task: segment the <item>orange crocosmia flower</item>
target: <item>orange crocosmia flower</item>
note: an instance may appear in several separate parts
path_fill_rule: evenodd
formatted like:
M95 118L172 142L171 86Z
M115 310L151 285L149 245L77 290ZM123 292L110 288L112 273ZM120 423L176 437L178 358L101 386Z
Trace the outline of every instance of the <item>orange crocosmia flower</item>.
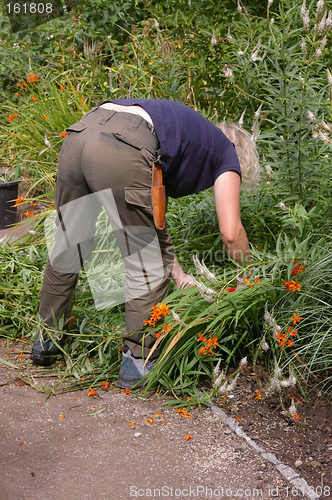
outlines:
M61 414L59 417L59 418L64 419L65 417L65 415Z
M32 96L33 101L36 102L39 100L34 96Z
M175 409L176 412L181 414L181 417L186 418L191 418L192 415L188 413L186 409L184 408L182 409Z
M246 279L245 278L245 283L246 285L250 285L250 281Z
M287 333L291 336L296 337L298 330L296 329L292 329L292 327L290 326L288 327L287 328Z
M16 91L15 94L18 98L19 94L18 91L17 93Z
M301 286L297 280L292 280L290 281L284 281L284 286L286 287L287 291L295 291L295 290L299 291L301 290Z
M132 422L132 423L126 425L128 426L132 426L136 425L136 422Z
M260 278L258 278L254 280L254 283L257 284L261 281Z
M24 82L23 81L23 85L26 89L28 87L26 83Z
M38 78L36 74L35 73L33 77L30 73L29 79L27 80L28 84L29 82L33 83L38 80Z
M127 389L125 389L125 390L120 393L123 394L130 394L131 392L131 390Z
M48 119L48 118L44 113L43 115L44 119Z
M196 341L202 341L207 342L206 338L200 333L198 335L198 340Z
M17 201L16 199L14 207L16 207L25 201L23 196L18 196Z
M20 446L26 443L23 441L21 443L20 441Z
M104 389L107 389L109 385L109 382L103 381L100 383L100 386L104 387Z
M295 345L294 344L294 342L293 342L289 339L287 339L286 345L291 346Z
M155 414L155 415L160 418L162 417L162 414L158 413Z
M191 439L191 435L189 434L186 436L185 437L186 440L190 440Z
M17 82L17 85L21 87L22 87L22 84L19 82Z
M33 218L33 215L29 210L25 213L26 217L28 217Z
M290 319L293 323L293 325L297 325L295 324L299 322L304 318L299 316L295 313L293 313L293 315Z
M167 324L163 326L162 333L168 333L171 329L171 327Z
M240 422L242 422L242 419L238 417L235 417L236 420Z
M215 347L219 346L219 343L217 342L217 338L215 335L213 338L208 340L208 346L212 346Z
M155 337L158 338L161 336L161 332L159 332L155 334Z
M159 313L160 311L161 315L165 316L169 313L169 309L166 305L165 303L160 304L162 305L157 306L159 309Z
M60 86L60 90L64 90L64 88L61 84Z
M18 354L19 359L20 358L24 358L25 356L22 354Z
M92 396L97 394L96 390L92 389L91 388L88 394L88 397Z
M302 416L298 414L295 414L292 416L298 420L299 420L303 417Z
M68 135L67 131L64 131L60 133L60 137L63 138L67 136Z
M306 267L299 264L293 268L293 269L291 273L292 276L295 276L300 273L304 273L303 272L305 268ZM298 263L300 261L298 260L294 260L294 265Z

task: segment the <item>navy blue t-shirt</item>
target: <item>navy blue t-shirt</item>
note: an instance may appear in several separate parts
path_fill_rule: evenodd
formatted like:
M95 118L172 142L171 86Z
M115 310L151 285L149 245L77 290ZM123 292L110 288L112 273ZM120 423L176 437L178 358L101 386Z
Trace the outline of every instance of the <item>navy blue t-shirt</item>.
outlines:
M218 127L189 107L174 101L151 99L120 99L106 101L126 106L133 105L139 105L149 114L153 122L161 146L161 156L160 160L163 173L163 181L166 188L166 194L171 197L176 198L199 192L212 186L219 175L226 171L235 170L241 177L241 171L237 155L234 146Z

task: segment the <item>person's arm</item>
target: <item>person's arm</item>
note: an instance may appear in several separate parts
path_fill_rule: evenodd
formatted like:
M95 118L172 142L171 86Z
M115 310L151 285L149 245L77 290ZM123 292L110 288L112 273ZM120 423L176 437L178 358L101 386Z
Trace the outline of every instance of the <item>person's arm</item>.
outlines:
M227 253L230 258L241 266L246 265L251 262L249 245L246 233L241 221L240 212L240 177L236 171L227 171L220 175L216 180L214 186L214 192L216 209L221 237ZM250 277L246 275L242 278Z

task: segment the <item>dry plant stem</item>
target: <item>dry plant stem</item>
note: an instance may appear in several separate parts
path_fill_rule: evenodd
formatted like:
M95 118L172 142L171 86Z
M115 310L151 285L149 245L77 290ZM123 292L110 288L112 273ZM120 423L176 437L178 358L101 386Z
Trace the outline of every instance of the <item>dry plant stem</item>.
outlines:
M255 378L256 381L261 391L265 391L263 387L256 371L256 366L259 353L261 349L262 341L263 340L261 340L256 350L253 360L253 371Z

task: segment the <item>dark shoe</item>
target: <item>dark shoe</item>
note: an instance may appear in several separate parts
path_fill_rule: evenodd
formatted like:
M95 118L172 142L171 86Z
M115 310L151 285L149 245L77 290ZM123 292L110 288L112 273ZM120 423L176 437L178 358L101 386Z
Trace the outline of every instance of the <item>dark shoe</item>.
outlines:
M54 363L56 360L55 356L63 352L54 344L52 340L42 341L39 338L34 344L32 348L30 359L37 364L44 366L48 366ZM64 338L56 342L61 346L62 346L64 342Z
M152 369L157 359L147 362L143 368L145 360L140 358L134 358L129 348L125 345L122 352L123 356L121 367L119 372L118 383L119 386L124 389L131 389L134 385L138 387L143 385L147 380L142 380Z

